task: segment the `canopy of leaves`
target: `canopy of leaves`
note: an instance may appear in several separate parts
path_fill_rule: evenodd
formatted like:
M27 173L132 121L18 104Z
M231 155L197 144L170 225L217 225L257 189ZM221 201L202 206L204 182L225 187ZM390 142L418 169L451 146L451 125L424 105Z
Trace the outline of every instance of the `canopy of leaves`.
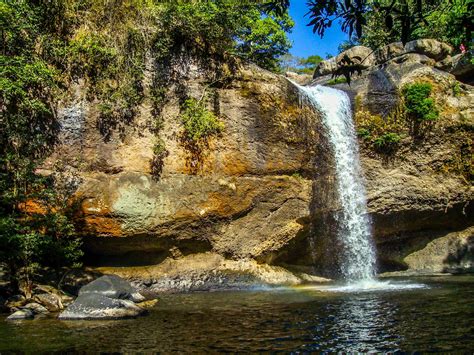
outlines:
M419 1L407 0L402 8L398 1L391 7L393 1L383 0L376 2L370 2L370 9L366 14L366 24L363 29L363 34L359 39L360 43L374 49L392 42L403 40L407 41L422 38L434 38L451 44L457 49L461 43L468 45L472 37L474 3L467 0L442 0L434 2L423 2L421 7ZM422 10L421 15L417 15L420 8ZM390 13L387 13L385 9L390 9Z
M164 26L160 34L160 46L164 42L162 38L167 38L166 42L170 46L180 46L185 45L189 48L200 48L206 53L213 53L219 55L233 54L253 62L269 70L275 70L277 66L277 58L288 51L291 45L286 33L295 25L286 11L279 11L257 2L252 2L233 0L215 0L209 1L174 2L158 6L160 13L160 21Z
M322 37L326 29L339 22L342 30L348 33L352 42L353 36L363 44L375 48L388 43L396 41L406 42L413 39L422 38L434 38L446 41L456 46L462 42L470 45L472 38L472 31L474 27L474 2L467 0L311 0L307 1L309 21L308 26L312 27L314 32ZM269 6L276 9L286 9L289 5L289 1L273 0Z

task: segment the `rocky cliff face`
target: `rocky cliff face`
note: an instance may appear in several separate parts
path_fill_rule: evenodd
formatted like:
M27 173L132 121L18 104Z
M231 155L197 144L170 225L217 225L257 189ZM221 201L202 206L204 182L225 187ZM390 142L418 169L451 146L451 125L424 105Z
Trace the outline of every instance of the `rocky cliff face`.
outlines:
M90 264L116 272L156 290L205 288L209 285L238 285L259 282L294 284L312 278L306 273L324 269L330 262L324 247L332 241L331 218L337 212L331 159L318 113L301 104L295 87L285 78L248 65L240 65L226 83L212 88L209 106L226 126L221 134L210 138L204 148L197 152L184 143L178 91L185 90L188 96L198 98L211 86L207 74L192 60L180 74L181 83L168 89L168 99L159 116L153 111L150 98L144 100L137 117L105 137L98 128L97 103L88 102L83 96L83 83L71 89L72 95L61 111L63 143L43 167L47 172L66 165L69 177L77 187L74 198L78 207L77 224L83 234ZM463 84L460 97L448 93L450 85L456 81L453 76L419 60L368 65L350 87L345 84L339 87L350 92L357 110L367 109L375 113L387 113L398 101L398 91L405 83L424 78L434 82L441 88L438 94L443 106L443 117L421 145L407 139L395 156L388 158L363 149L362 160L382 270L414 269L421 268L412 258L434 243L446 254L465 253L455 261L438 256L436 260L458 265L463 269L472 267L472 230L453 237L452 231L459 231L472 225L472 187L456 172L441 169L456 153L459 128L466 125L472 128L473 88ZM164 141L167 152L160 177L153 174L154 146L158 138ZM322 63L316 83L326 83L331 76L324 76ZM158 133L151 128L156 119L162 119L163 127ZM454 239L464 246L457 248L442 246Z
M439 248L437 256L433 256L432 263L425 261L424 266L413 262L413 252L420 249L425 250L433 240L454 240L452 232L461 230L472 225L473 215L473 184L455 168L464 158L472 170L472 132L474 120L474 91L472 87L458 82L455 76L441 69L452 71L451 47L433 40L420 40L407 43L405 47L397 42L374 52L364 47L355 47L339 55L350 57L357 65L363 62L361 74L352 79L351 85L338 83L335 87L347 91L353 99L355 115L362 114L378 115L383 118L399 110L401 91L406 84L425 82L432 84L436 103L440 112L440 118L422 138L414 138L407 133L400 143L396 151L386 154L375 151L361 140L362 154L361 158L367 186L368 206L373 222L374 235L377 243L381 270L406 269L446 270L463 269L472 270L472 251L474 240L471 228L459 234L458 247ZM326 84L339 68L331 67L331 63L324 63L316 70L314 84ZM442 254L444 262L440 262Z

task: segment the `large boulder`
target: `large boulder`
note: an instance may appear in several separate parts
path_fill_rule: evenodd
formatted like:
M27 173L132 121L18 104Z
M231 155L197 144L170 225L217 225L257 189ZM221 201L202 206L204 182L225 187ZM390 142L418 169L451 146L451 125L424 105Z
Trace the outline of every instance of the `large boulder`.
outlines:
M402 43L403 42L395 42L390 44L389 44L378 49L374 52L374 55L376 60L376 64L382 64L392 59L405 53L405 49Z
M447 44L433 39L417 39L409 42L405 44L405 51L408 53L416 53L425 55L435 60L436 61L440 61L444 59L448 56L453 52L453 48Z
M433 39L421 39L408 42L404 45L400 42L391 43L374 51L368 47L360 46L355 46L326 61L321 62L316 69L313 78L318 78L327 75L339 74L341 67L345 66L344 62L349 62L359 70L364 70L379 65L385 65L389 63L394 63L398 64L405 63L417 63L446 70L453 67L453 62L450 55L452 54L453 48L447 44Z
M315 72L313 76L315 78L321 76L327 75L328 74L332 74L337 68L337 61L335 56L331 58L320 62L315 70Z
M354 46L336 56L324 61L320 62L317 67L313 76L315 78L326 75L335 73L343 67L346 66L356 67L361 70L368 68L375 64L376 58L373 50L367 47L363 46Z
M130 300L110 298L98 293L87 293L81 295L59 315L59 319L64 320L98 319L108 319L131 318L145 314L146 310L143 309Z
M341 61L348 60L355 65L359 65L362 68L368 68L375 64L375 60L374 51L368 47L362 46L355 46L346 50L339 54L336 58L336 63L340 63Z
M27 309L32 311L33 313L38 314L48 314L49 312L49 310L47 308L40 304L36 302L31 302L22 307L22 309Z
M468 83L472 85L474 82L474 66L468 53L460 54L451 57L447 65L448 71L452 74L459 80L463 82Z
M130 283L120 277L116 275L105 275L97 279L82 287L79 292L79 296L88 295L88 294L99 295L114 299L120 299L129 300L133 302L141 302L145 300L145 297L144 297L132 287Z

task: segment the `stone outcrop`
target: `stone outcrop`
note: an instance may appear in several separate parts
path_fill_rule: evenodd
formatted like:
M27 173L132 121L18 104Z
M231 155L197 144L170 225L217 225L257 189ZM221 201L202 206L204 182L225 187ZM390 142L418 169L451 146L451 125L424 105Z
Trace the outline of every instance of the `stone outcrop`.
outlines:
M115 132L105 141L96 127L97 115L95 106L84 101L78 87L75 102L61 111L63 120L68 122L63 128L63 144L44 166L44 174L59 161L68 166L71 182L78 187L74 196L78 208L77 223L83 234L89 263L93 265L155 265L171 258L178 259L190 254L215 253L227 259L250 259L269 263L289 244L305 238L309 229L312 192L312 177L318 169L318 158L326 155L324 145L315 144L323 140L318 114L300 104L296 89L287 79L267 72L254 66L241 66L230 83L213 93L213 108L226 127L220 136L210 138L205 149L196 156L182 141L183 129L179 115L179 100L171 87L169 101L162 109L163 128L159 134L168 151L160 178L152 175L153 147L157 139L156 134L148 129L154 118L149 101L145 101L136 120L121 133ZM197 69L191 69L181 86L186 87L188 96L200 98L207 85L205 76Z
M99 319L108 319L131 318L146 314L145 309L135 304L135 302L142 302L146 299L132 287L130 283L116 275L105 275L80 288L79 295L59 316L59 319L66 320Z
M22 309L15 312L6 318L8 319L6 320L20 320L33 319L34 317L34 312L29 309Z
M361 161L366 181L369 212L373 222L373 230L379 250L380 270L387 270L412 268L399 255L400 248L409 253L423 247L423 243L410 243L422 235L433 241L453 231L458 231L472 225L474 211L473 202L474 192L471 183L455 172L454 164L462 164L462 150L469 150L469 143L472 138L474 91L472 87L458 82L452 74L437 68L435 60L448 59L451 51L448 46L432 40L421 40L408 43L404 48L397 42L374 52L378 62L358 75L354 76L351 85L339 84L334 86L346 91L352 99L356 115L361 112L370 115L377 115L383 118L399 113L401 89L407 84L418 82L428 82L432 84L434 97L441 116L422 139L415 139L407 134L394 154L378 154L362 144ZM331 80L331 75L317 77L312 84L325 84ZM408 49L420 53L407 53Z
M452 47L445 43L432 39L419 39L408 42L404 45L400 42L391 43L374 51L368 47L360 46L356 46L349 49L332 58L321 62L316 69L312 78L317 79L326 75L339 75L344 71L344 67L349 67L362 70L377 66L381 68L392 63L399 64L421 64L443 70L452 74L459 80L472 85L473 79L474 71L467 54L459 54L451 56L454 51Z
M133 302L142 302L146 299L130 285L130 283L119 277L115 275L105 275L82 287L79 292L79 296L90 294L97 295L101 295L109 298L118 299L124 299L129 300Z
M339 208L335 202L333 163L318 112L302 104L295 88L287 79L250 65L241 65L224 85L213 87L208 104L226 127L220 135L210 137L203 148L194 152L183 140L183 128L180 118L179 92L185 90L188 97L200 98L208 88L209 80L201 67L191 61L182 75L182 83L170 88L159 118L154 113L149 99L145 99L135 120L104 138L97 127L98 113L95 105L86 101L81 83L71 90L75 94L60 112L63 122L62 144L44 165L44 174L50 173L58 162L68 166L69 180L75 187L76 223L83 235L87 256L86 263L104 272L120 274L141 287L157 291L202 290L230 285L239 288L260 283L277 284L296 284L310 279L319 265L331 263L331 256L324 256L324 243L332 243L334 218ZM367 184L369 211L372 217L375 236L380 250L381 270L396 270L411 267L409 255L424 247L419 244L401 254L396 249L423 235L431 241L473 225L472 188L457 172L447 168L459 148L458 132L472 124L473 90L469 85L459 84L452 75L435 67L437 63L449 59L451 50L440 42L425 40L405 45L395 43L374 52L360 46L345 54L361 67L362 74L350 83L336 86L350 93L356 110L366 110L384 117L398 108L400 88L407 83L426 79L434 83L442 117L422 144L405 139L396 155L389 158L362 148L362 164ZM153 149L159 136L167 150L160 177L152 175ZM320 63L314 83L326 84L337 67L335 59ZM159 133L150 128L156 119L162 119L163 127ZM451 87L459 85L460 95L455 95Z
M147 312L130 300L114 299L98 294L85 294L80 296L64 311L59 315L59 319L64 320L80 320L103 319L133 318L144 314Z

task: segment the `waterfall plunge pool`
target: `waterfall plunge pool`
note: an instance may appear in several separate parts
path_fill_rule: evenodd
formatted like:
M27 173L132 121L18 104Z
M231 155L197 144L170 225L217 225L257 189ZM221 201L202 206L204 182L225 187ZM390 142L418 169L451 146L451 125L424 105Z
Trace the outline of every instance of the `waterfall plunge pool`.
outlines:
M135 319L111 321L61 321L51 318L17 322L4 321L6 314L0 321L0 353L9 352L153 352L157 351L168 352L251 352L274 351L293 352L328 351L377 351L384 352L405 351L459 351L470 352L474 347L474 275L383 280L394 285L426 285L422 288L373 290L369 292L344 292L307 287L267 290L212 292L162 295L148 316Z

